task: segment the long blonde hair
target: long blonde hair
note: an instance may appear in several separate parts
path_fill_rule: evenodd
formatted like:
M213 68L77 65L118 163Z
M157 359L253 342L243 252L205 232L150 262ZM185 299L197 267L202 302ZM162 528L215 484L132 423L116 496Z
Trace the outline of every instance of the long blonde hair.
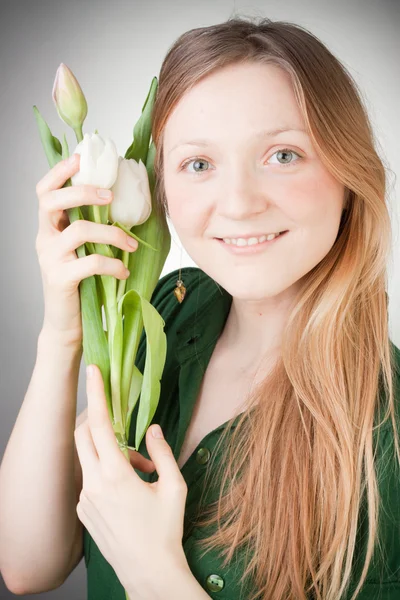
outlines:
M387 189L385 165L377 150L370 122L356 84L347 70L319 39L300 25L263 18L258 23L235 17L216 25L193 29L180 36L169 50L161 67L151 133L157 150L155 162L157 207L169 216L163 181L163 130L170 114L182 96L203 78L230 64L248 62L278 65L291 76L295 95L316 151L327 168L345 187L345 208L336 241L326 257L303 278L301 290L293 305L282 340L281 357L252 393L231 437L229 424L218 442L225 449L215 476L221 491L218 500L199 513L198 527L212 527L212 534L200 541L205 549L220 548L226 566L239 548L246 550L246 566L240 583L252 575L256 590L249 600L307 600L307 596L325 600L341 600L351 580L359 512L364 492L368 501L368 540L362 576L351 599L355 598L364 582L378 536L379 498L373 442L374 421L380 405L381 389L386 400L384 424L390 417L395 436L395 454L400 463L399 441L396 428L394 383L395 353L388 332L387 264L392 242L391 220L386 200ZM208 465L207 480L212 471L212 460Z

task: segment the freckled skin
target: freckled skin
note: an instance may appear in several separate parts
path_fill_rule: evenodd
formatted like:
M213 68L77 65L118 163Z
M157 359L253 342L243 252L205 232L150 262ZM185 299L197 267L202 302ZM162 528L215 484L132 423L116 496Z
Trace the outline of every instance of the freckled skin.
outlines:
M284 126L306 129L305 123L296 101L289 75L275 65L246 64L230 66L208 76L183 96L167 121L164 142L165 187L170 218L184 248L195 263L233 296L232 306L222 335L230 346L243 347L246 343L246 353L255 355L279 345L289 306L301 278L317 265L327 254L336 240L343 208L345 188L326 168L318 156L309 136L298 131L288 131L270 138L256 139L255 134L262 130ZM213 239L231 233L272 232L289 229L289 234L265 251L252 255L235 256ZM178 149L170 150L181 140L191 140L204 137L212 143L205 146L180 145ZM180 171L181 164L191 159L190 164ZM286 147L289 151L289 157L281 152Z

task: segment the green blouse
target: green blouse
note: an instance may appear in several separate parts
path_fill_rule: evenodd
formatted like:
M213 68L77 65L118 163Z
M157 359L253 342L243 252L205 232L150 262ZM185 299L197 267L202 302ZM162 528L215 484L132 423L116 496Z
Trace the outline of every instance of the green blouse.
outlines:
M198 267L183 267L182 276L187 292L184 302L180 305L173 293L179 273L177 269L159 279L150 301L164 318L167 340L167 357L162 377L159 403L152 422L160 424L177 461L206 368L226 321L233 297ZM203 438L181 469L188 488L184 522L183 548L192 573L210 597L219 600L247 600L249 593L240 589L240 577L244 569L240 555L226 568L222 568L222 560L217 550L210 551L202 557L197 541L205 536L205 532L194 526L192 520L199 504L207 465L222 431L230 421L226 421ZM396 472L393 454L393 432L389 421L379 429L378 456L385 459L379 472L382 501L380 528L385 559L376 552L370 565L367 580L356 600L371 600L379 596L380 600L400 600L400 474ZM124 590L110 564L105 560L88 531L84 528L84 558L87 571L88 600L125 600ZM365 554L365 541L368 533L367 512L363 503L357 538L357 549L352 576L353 583L345 600L349 600L358 582ZM143 372L145 360L146 342L143 330L135 364ZM138 402L132 414L128 445L133 446L138 406ZM398 366L396 378L397 392L396 398L400 399L400 350L394 346ZM152 482L158 478L157 472L147 473L136 471L144 481ZM218 499L218 490L207 490L207 502ZM139 452L149 459L143 437ZM233 420L232 430L236 425L240 415Z

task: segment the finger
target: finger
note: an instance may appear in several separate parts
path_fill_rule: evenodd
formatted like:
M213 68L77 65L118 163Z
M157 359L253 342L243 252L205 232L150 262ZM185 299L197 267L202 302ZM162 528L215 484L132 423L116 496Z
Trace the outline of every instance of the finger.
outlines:
M78 219L72 223L68 232L61 236L63 249L66 251L71 251L87 241L100 243L111 244L124 250L133 251L133 248L127 243L128 237L124 231L118 227L109 225L96 223L86 220ZM138 244L134 239L134 247L137 248Z
M136 469L142 472L150 473L154 472L155 468L154 462L150 460L141 455L139 452L132 450L128 448L128 451L131 465Z
M76 153L64 160L59 161L37 184L36 189L37 196L39 200L39 227L41 231L47 231L60 230L60 221L64 221L61 224L61 230L65 229L68 224L64 215L64 206L58 208L53 206L54 200L54 193L62 189L66 181L74 175L80 169L80 155Z
M82 470L83 487L90 488L90 483L99 471L99 458L93 442L93 440L87 418L86 420L77 427L74 432L74 435L77 452Z
M146 443L149 454L156 467L157 472L159 476L158 486L160 490L170 493L170 492L177 493L183 497L187 491L187 485L176 461L171 448L161 433L161 437L154 437L152 433L158 429L159 425L154 425L146 431Z
M38 197L42 196L46 193L60 188L64 185L66 181L78 171L80 166L80 155L76 153L69 158L60 161L52 168L44 176L36 185L36 192Z
M107 406L103 380L101 372L97 365L89 365L92 369L90 377L90 368L88 371L86 381L88 404L88 421L94 445L98 455L99 461L111 469L116 468L121 464L121 459L127 461L121 454L113 429Z
M97 193L98 189L96 186L88 184L81 184L64 187L45 193L40 199L39 210L46 214L53 212L58 212L76 207L103 206L111 203L112 197L108 198L100 198Z
M70 222L68 217L64 216L64 211L60 210L55 210L50 213L40 207L38 214L39 229L41 233L45 232L47 236L49 233L53 234L63 230L67 227ZM68 218L68 223L66 222Z

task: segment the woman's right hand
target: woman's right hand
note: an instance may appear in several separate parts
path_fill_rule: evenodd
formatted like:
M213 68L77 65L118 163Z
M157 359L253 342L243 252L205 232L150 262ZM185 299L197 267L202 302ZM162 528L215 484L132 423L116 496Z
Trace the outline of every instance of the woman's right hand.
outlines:
M79 284L81 280L94 274L109 275L125 280L129 276L122 260L97 254L78 258L74 250L87 241L113 245L127 251L135 251L138 246L137 240L131 239L136 243L135 247L128 246L128 235L119 227L78 219L71 224L66 209L88 205L105 205L110 203L113 198L101 199L97 194L97 187L89 185L61 187L79 170L80 154L74 154L75 160L72 165L68 159L61 161L51 168L37 184L36 191L39 202L39 228L36 240L36 248L42 275L45 307L43 327L49 328L71 344L82 345L82 329L79 290Z

